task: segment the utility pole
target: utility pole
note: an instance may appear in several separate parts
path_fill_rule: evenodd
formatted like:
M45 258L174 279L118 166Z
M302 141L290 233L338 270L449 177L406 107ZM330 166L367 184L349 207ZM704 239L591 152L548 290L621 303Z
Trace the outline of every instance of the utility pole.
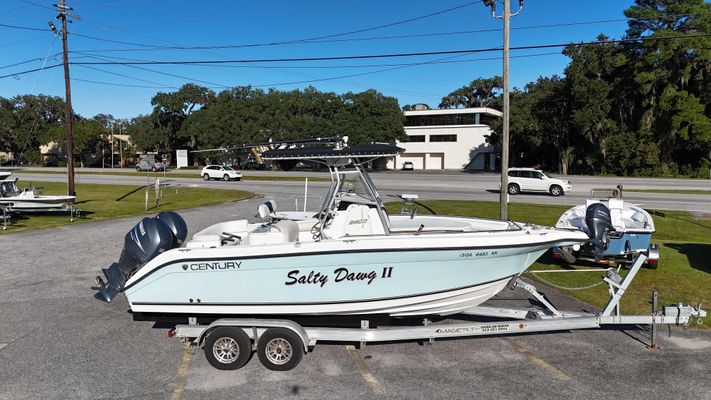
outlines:
M65 119L66 141L67 165L67 194L72 196L76 195L74 182L73 133L72 129L73 121L73 115L71 101L71 93L68 56L67 35L67 19L68 11L73 9L65 5L65 0L60 0L59 4L55 4L58 14L56 18L61 20L62 24L61 35L62 35L63 51L64 76L65 80Z
M483 0L484 5L491 8L492 16L497 19L503 19L503 121L501 165L500 215L501 220L508 220L508 178L509 152L509 134L510 116L509 93L509 33L510 29L509 24L511 17L516 16L520 13L523 7L523 0L519 0L519 8L515 13L511 13L510 6L510 0L504 0L504 10L502 16L496 16L496 0Z
M114 168L114 132L113 134L114 126L114 122L112 119L111 124L111 168Z

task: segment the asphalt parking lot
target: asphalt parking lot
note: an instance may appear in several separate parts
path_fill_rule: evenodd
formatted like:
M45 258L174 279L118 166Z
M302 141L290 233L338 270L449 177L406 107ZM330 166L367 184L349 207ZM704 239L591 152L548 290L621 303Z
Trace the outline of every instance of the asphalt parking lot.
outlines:
M232 399L317 398L330 399L397 398L415 399L504 398L548 399L597 398L661 399L678 398L711 399L711 332L673 328L669 338L665 327L659 330L660 350L647 349L648 332L637 327L439 341L431 345L412 342L369 345L360 350L341 344L319 344L294 371L282 372L267 371L254 357L246 367L237 371L218 371L208 364L201 351L183 347L179 340L166 337L166 329L155 329L150 322L133 322L123 295L109 305L93 299L92 277L119 257L125 234L139 219L133 218L67 226L0 236L0 399ZM254 216L258 199L182 212L192 233L215 222ZM560 309L589 311L589 307L548 290L547 294ZM497 304L522 304L514 299L524 294L507 290L497 297Z

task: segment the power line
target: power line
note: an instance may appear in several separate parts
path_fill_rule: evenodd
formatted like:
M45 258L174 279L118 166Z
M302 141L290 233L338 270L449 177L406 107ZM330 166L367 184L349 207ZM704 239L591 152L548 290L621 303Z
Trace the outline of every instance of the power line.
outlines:
M215 60L171 61L151 61L147 60L135 61L110 61L88 62L71 62L76 65L123 65L141 68L137 65L206 65L217 64L269 62L321 61L360 59L368 59L389 58L410 57L430 55L446 55L493 52L503 50L500 48L484 48L478 49L440 51L367 55L345 56L268 59ZM526 50L575 46L596 45L664 40L676 40L711 36L711 33L668 37L647 37L635 39L623 39L602 41L535 45L511 47L511 50ZM0 79L38 71L40 69L35 69L1 76ZM151 72L159 73L190 80L190 78L143 68ZM90 57L98 59L106 59L101 57L88 55ZM219 85L209 82L201 82L224 87L229 86ZM53 68L62 64L58 64L44 68Z
M82 51L97 52L120 52L143 51L183 50L233 49L274 46L293 44L318 44L340 42L372 41L379 40L408 39L414 38L461 35L481 33L498 32L502 30L501 28L458 31L383 36L359 38L350 38L332 39L349 33L329 35L320 37L270 42L239 44L187 46L176 46L151 45L143 43L119 41L81 34L75 34L89 39L111 43L139 46L139 48L119 49L98 49L94 50L88 49ZM510 29L517 30L542 29L621 22L625 22L635 19L655 19L651 18L634 18L582 21L514 27ZM696 14L679 14L670 16L675 17L692 16Z
M27 0L20 0L21 2L35 6L41 8L48 9L52 11L55 11L55 9L51 7L40 4Z
M408 66L419 63L377 63L375 64L348 64L326 65L308 65L268 66L240 65L229 65L219 64L215 65L195 64L186 64L191 66L217 68L243 68L266 69L338 69L361 68L378 68L385 67ZM462 63L484 61L500 61L501 57L489 57L482 58L455 60L429 61L428 64L443 64ZM560 52L545 52L525 55L511 56L511 58L526 58L553 55L560 55ZM102 59L106 60L137 61L148 61L139 59L110 56L103 55ZM75 51L72 53L88 55L80 57L84 58L91 58L86 52Z
M409 39L425 37L451 36L481 33L500 32L502 28L490 28L488 29L467 30L461 31L437 32L383 36L359 38L348 38L321 40L308 40L258 43L244 44L211 45L193 46L155 46L137 43L122 42L84 35L78 35L96 40L114 43L135 45L141 48L115 49L81 50L85 52L120 52L143 51L180 50L232 49L257 47L272 46L297 43L304 44L314 44L384 40L403 39ZM625 19L607 19L609 20L587 21L583 21L564 23L524 26L513 28L518 30L539 29L596 24L628 21Z
M74 78L71 80L82 82L96 84L113 86L124 87L136 88L155 89L179 89L179 87L173 86L162 86L164 85L156 86L138 85L107 82L91 80L79 78Z
M8 74L0 76L0 79L2 79L10 77L19 77L19 76L39 71L51 69L63 66L63 64L59 63L61 64L53 64L55 65L46 66L42 68L37 68L29 70L13 73Z
M114 61L92 62L80 62L74 64L81 65L110 65L114 64L133 65L176 65L199 64L221 64L244 63L268 63L318 61L351 60L356 59L369 59L415 57L433 55L448 55L470 53L479 53L501 51L500 47L489 48L419 52L355 55L343 56L309 57L285 58L259 59L208 60L182 60L160 61L128 61L120 62ZM511 47L511 50L527 50L573 46L594 45L625 43L644 41L676 40L711 36L711 32L670 37L656 37L652 36L633 39L621 39L601 41L594 41L571 43L563 43L520 46Z
M17 29L26 30L37 31L41 31L46 32L51 31L50 29L46 28L37 28L21 26L12 25L4 24L0 24L0 27L6 28Z
M159 87L172 88L171 86L164 85L156 82L135 77L101 69L96 67L92 67L87 65L78 65L81 67L97 71L108 74L126 78L131 79L138 81L149 83L159 86Z
M122 62L103 61L101 62L95 62L73 63L71 64L82 65L124 65L132 68L154 73L173 77L187 80L189 81L198 82L218 87L225 88L231 87L226 85L221 85L217 83L192 78L147 68ZM87 55L87 57L102 60L107 60L99 56Z

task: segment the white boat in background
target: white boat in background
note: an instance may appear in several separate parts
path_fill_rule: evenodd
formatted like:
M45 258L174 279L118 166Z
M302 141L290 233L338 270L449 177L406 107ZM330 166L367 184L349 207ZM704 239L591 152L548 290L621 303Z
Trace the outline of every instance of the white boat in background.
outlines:
M38 189L32 188L18 189L17 184L18 178L11 178L11 172L0 172L0 206L11 212L36 211L67 210L75 200L76 196L58 195L41 195Z
M553 249L554 258L559 258L571 263L579 259L606 263L613 260L619 263L626 263L631 264L636 254L643 253L647 255L647 266L652 269L657 268L659 260L659 252L657 246L651 242L655 227L654 220L648 211L639 206L624 201L622 191L622 185L610 190L593 190L585 204L576 206L571 208L561 215L555 226L560 229L575 230L589 232L585 219L587 209L594 204L602 204L609 210L611 222L613 229L607 236L607 245L603 252L596 252L595 247L590 243Z
M389 215L365 167L369 161L381 157L392 157L404 150L397 147L381 144L347 146L342 142L333 147L303 147L268 151L262 155L265 160L290 163L308 160L326 165L331 173L332 184L317 214L302 214L289 219L290 214L279 214L273 202L259 207L264 222L250 223L245 219L218 223L196 233L186 242L187 226L177 213L161 213L155 218L144 218L125 236L125 246L119 261L104 270L104 278L96 277L97 298L109 302L121 292L125 294L135 318L173 320L197 316L214 319L223 316L281 316L286 318L379 315L390 317L457 314L477 306L504 289L509 281L522 273L550 247L580 244L590 239L587 233L498 220L428 215Z

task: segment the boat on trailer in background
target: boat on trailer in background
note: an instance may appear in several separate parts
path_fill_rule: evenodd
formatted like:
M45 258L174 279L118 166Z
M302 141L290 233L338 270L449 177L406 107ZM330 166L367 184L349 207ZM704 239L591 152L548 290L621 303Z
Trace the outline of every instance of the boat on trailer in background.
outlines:
M71 222L79 210L74 208L74 202L77 196L59 195L41 195L41 188L29 187L21 189L17 186L18 178L11 178L12 172L0 172L0 208L3 230L6 229L12 214L55 212L69 212Z
M589 231L585 221L586 210L593 204L603 204L609 209L611 221L614 230L607 235L608 242L606 248L602 254L596 253L596 246L591 242L553 248L553 257L571 264L579 260L584 260L599 263L608 263L612 260L618 264L631 264L637 254L645 254L647 258L647 267L653 269L657 268L659 261L659 253L658 246L652 243L652 236L655 231L654 221L650 213L641 207L624 201L623 196L623 187L619 185L613 190L592 190L590 197L585 204L573 207L562 214L555 226L560 229Z

